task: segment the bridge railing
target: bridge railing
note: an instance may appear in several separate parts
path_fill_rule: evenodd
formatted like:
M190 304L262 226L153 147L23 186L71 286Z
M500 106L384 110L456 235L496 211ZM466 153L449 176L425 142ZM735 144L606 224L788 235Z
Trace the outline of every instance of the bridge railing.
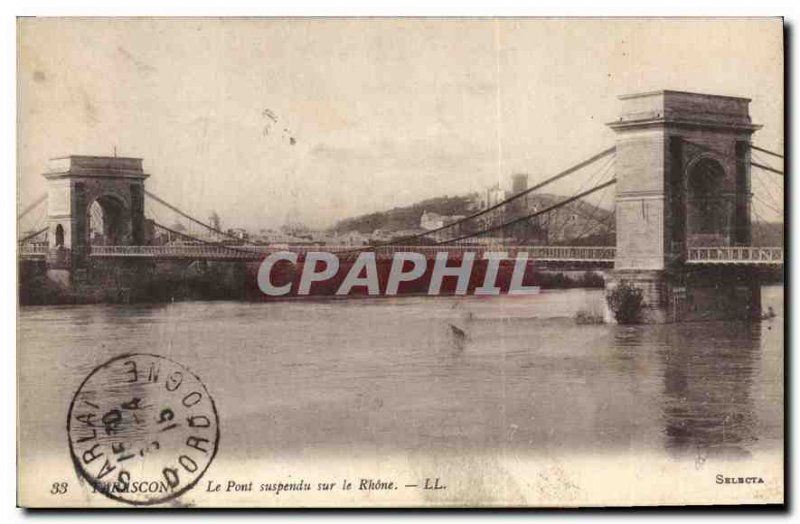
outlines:
M97 257L149 257L156 258L160 257L169 258L233 258L250 259L258 256L237 248L230 248L225 246L180 244L172 244L168 245L146 246L91 246L89 255Z
M519 254L527 254L529 259L551 260L613 262L615 255L615 248L606 246L577 247L565 246L506 246L499 244L482 244L480 245L439 245L417 246L384 246L376 247L375 251L378 256L390 256L399 252L408 252L419 253L433 258L437 253L446 252L450 256L461 256L466 252L474 253L477 259L489 252L506 252L509 258L515 258ZM361 251L353 248L345 249L339 249L328 247L313 248L302 251L328 251L335 253L356 255Z
M432 258L438 253L444 252L451 256L461 256L466 252L472 252L478 258L489 252L506 252L510 258L514 258L519 254L526 253L530 259L555 260L585 260L592 261L613 262L615 255L615 248L608 246L573 247L569 246L510 246L499 244L483 244L479 245L411 245L379 246L372 249L379 257L390 256L400 252L410 252L422 254ZM338 246L296 246L280 249L268 246L259 246L246 248L262 253L267 253L279 251L289 251L301 254L318 251L330 252L345 257L355 257L359 254L370 249L366 247Z
M288 247L266 246L241 246L172 244L153 246L91 246L89 255L97 257L199 258L257 260L271 253L282 251L290 251L301 255L309 252L322 251L334 253L343 258L358 256L365 249L348 246L294 246ZM520 246L482 245L477 246L383 246L373 249L379 257L389 257L399 252L414 252L433 258L438 252L446 252L450 256L460 257L465 252L473 252L478 259L488 252L505 252L510 259L523 253L533 260L613 263L615 256L615 247L595 246L580 247L570 246ZM688 249L686 263L691 264L784 264L784 251L782 247L765 247L731 246L727 247L693 247ZM47 255L49 248L47 244L27 243L19 245L19 255L25 257L38 257Z
M342 246L309 246L281 248L273 246L218 246L208 245L177 244L153 246L91 246L90 255L100 257L195 257L253 259L278 251L288 251L300 254L316 251L324 251L346 256L355 257L365 249ZM520 254L527 254L529 259L550 260L613 262L616 248L610 247L531 246L479 245L481 246L382 246L374 249L378 256L390 256L399 252L413 252L432 257L437 253L444 252L451 256L461 256L465 252L473 252L478 259L488 252L506 252L511 259Z
M748 264L783 264L784 258L782 247L758 247L736 246L729 246L727 247L693 247L688 249L687 258L687 263Z
M18 256L43 256L47 255L49 248L48 244L32 243L26 243L19 245Z
M354 258L369 248L357 248L350 246L240 246L180 244L149 246L90 246L89 255L95 257L198 258L257 260L271 253L282 251L289 251L301 255L311 252L328 252L336 254L341 258ZM519 255L526 254L530 260L563 261L581 261L611 263L615 256L615 247L530 246L505 246L499 245L445 246L437 245L421 246L381 246L373 249L378 257L390 257L399 252L408 252L419 253L431 258L442 251L452 257L460 257L466 252L474 253L477 260L489 252L505 252L509 258L515 258ZM46 255L48 251L47 245L25 244L20 246L20 256L39 256Z
M592 261L614 262L616 251L615 247L605 246L587 246L583 247L561 246L521 246L517 252L527 252L530 258L542 260Z
M271 253L282 251L290 251L301 255L315 251L324 251L337 254L342 259L354 258L365 249L348 246L236 246L184 244L172 244L153 246L91 246L90 255L94 257L111 257L213 259L255 261ZM414 252L433 258L438 252L445 252L451 257L460 257L465 252L472 252L478 260L487 252L505 252L510 259L526 253L530 260L598 263L607 264L613 263L615 256L615 247L535 246L482 245L461 246L382 246L373 249L379 258L390 257L399 252ZM784 251L782 247L765 247L732 246L728 247L692 247L687 250L686 264L727 264L782 265L784 261ZM49 245L41 243L25 243L18 246L18 256L26 258L38 258L48 255Z

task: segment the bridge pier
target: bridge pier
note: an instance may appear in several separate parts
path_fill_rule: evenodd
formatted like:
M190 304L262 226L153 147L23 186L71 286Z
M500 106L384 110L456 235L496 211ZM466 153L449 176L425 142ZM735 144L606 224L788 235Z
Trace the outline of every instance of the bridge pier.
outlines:
M642 291L643 307L641 321L645 323L665 323L689 321L726 320L746 320L759 318L761 314L761 282L758 271L751 268L700 267L694 268L687 267L664 271L620 270L609 272L606 281L607 293L625 282ZM615 322L614 313L607 307L605 318L607 322Z
M621 96L622 110L618 119L608 125L617 133L616 158L617 194L616 199L616 248L614 270L607 284L609 291L625 281L642 291L645 306L642 321L655 323L707 319L747 318L760 312L760 290L757 283L747 279L747 272L714 264L702 267L687 263L688 253L697 246L728 248L750 244L750 137L760 127L751 123L749 112L749 99L672 91L659 91Z
M25 305L148 302L167 302L177 300L245 299L247 288L247 261L233 259L212 261L199 258L183 258L161 259L153 257L101 257L87 256L78 264L68 249L49 250L44 257L24 259L20 261L20 279L19 292L20 302Z
M662 323L667 322L675 315L668 306L670 301L671 284L669 276L665 271L631 270L610 271L606 278L606 294L610 293L623 283L629 284L642 292L644 308L641 314L641 321L648 323ZM616 322L614 314L607 303L605 321L611 323Z

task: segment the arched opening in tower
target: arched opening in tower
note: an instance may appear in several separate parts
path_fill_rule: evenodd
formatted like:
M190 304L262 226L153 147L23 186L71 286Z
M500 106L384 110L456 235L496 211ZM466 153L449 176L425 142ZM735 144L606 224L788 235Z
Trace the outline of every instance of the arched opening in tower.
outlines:
M64 230L63 225L59 224L56 226L55 233L55 241L56 247L63 247L64 245Z
M88 243L92 245L122 245L127 244L130 233L130 222L129 215L123 203L113 196L102 196L93 201L89 208L89 213Z
M688 236L687 240L690 246L720 246L729 244L728 232L729 228L729 202L724 192L725 172L720 163L710 158L704 158L692 166L688 174L687 187L687 215Z

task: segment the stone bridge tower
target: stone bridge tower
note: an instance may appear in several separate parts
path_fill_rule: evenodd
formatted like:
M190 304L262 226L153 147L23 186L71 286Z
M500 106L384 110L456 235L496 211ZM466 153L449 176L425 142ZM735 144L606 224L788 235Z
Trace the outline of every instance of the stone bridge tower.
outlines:
M86 156L73 155L52 160L48 171L43 176L48 180L48 204L47 213L48 235L51 251L48 265L54 267L83 266L86 261L87 248L93 243L109 245L144 245L144 182L148 175L143 172L141 158Z
M750 137L760 127L750 122L749 99L673 91L658 91L620 96L622 110L618 120L608 124L617 134L616 157L616 221L617 247L614 273L609 281L612 287L622 280L632 282L644 292L648 320L656 322L671 321L694 317L713 318L751 314L759 308L758 291L743 281L742 275L724 268L696 270L685 265L687 248L694 247L749 245L751 239L750 208Z

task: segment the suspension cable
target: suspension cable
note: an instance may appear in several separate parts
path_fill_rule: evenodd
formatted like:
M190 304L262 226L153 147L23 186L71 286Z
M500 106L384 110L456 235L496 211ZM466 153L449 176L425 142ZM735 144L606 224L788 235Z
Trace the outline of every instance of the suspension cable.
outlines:
M48 226L43 228L37 231L26 236L20 240L19 239L19 243L24 243L33 238L43 233L48 230Z
M608 220L615 214L609 213L604 219L594 219L594 224L588 220L581 232L573 240L578 240L583 238L594 232L601 225L608 227ZM598 210L603 209L598 205L606 200L608 193L603 193L597 206L593 204L592 220L596 214Z
M766 181L770 186L775 188L782 194L784 189L780 186L784 181L775 177L768 177ZM753 156L756 160L758 164L761 164L769 166L769 162L763 158L759 153L753 152ZM765 177L759 177L763 183Z
M600 179L614 167L614 158L612 157L606 164L591 177L586 180L578 189L576 193L580 192L592 183ZM566 214L561 224L557 227L556 238L561 235L571 220L570 214ZM580 206L576 204L576 209L573 210L574 214L578 214L586 218L586 215L580 212ZM591 213L592 219L595 213ZM549 227L548 229L548 240L549 238ZM593 211L596 211L596 206Z
M30 204L20 212L17 216L18 221L21 219L31 211L39 206L43 202L47 199L47 193L44 193L37 198L34 202Z
M435 243L438 245L447 244L474 237L496 230L505 228L509 226L535 217L547 213L564 206L572 202L616 183L616 178L566 199L556 204L550 206L542 210L527 215L484 230L478 233L465 235L457 238Z
M775 173L780 175L784 175L784 172L756 162L754 162L751 160L750 164L755 167L759 168L763 170Z
M245 250L219 242L210 242L186 233L175 230L154 221L154 225L160 228L178 236L207 245L224 248L230 250L250 254L254 251Z
M146 190L145 189L145 194L156 201L187 219L213 232L238 241L243 241L245 240L233 235L222 231L202 222L187 214L175 206L165 201L156 195Z
M372 248L376 248L390 246L399 243L417 239L428 236L446 229L455 227L488 213L522 197L534 191L554 182L583 168L615 152L616 147L611 147L541 182L494 205L488 207L473 214L438 228L424 232L399 238L389 242L372 246Z
M768 198L773 205L777 205L779 199L772 194L772 192L764 181L762 177L755 177L755 179L763 190L764 195Z
M754 194L753 197L756 199L762 204L780 215L784 215L784 212L776 207L765 201L765 200Z
M783 159L784 159L784 156L761 147L755 145L751 143L750 142L750 147L755 150Z
M777 174L784 175L783 171L755 162L754 163L751 158L751 165ZM686 143L687 143L705 150L708 151L714 152L718 154L723 154L715 149L708 146L687 140ZM761 148L752 144L748 144L750 148L759 151L784 159L783 155Z

